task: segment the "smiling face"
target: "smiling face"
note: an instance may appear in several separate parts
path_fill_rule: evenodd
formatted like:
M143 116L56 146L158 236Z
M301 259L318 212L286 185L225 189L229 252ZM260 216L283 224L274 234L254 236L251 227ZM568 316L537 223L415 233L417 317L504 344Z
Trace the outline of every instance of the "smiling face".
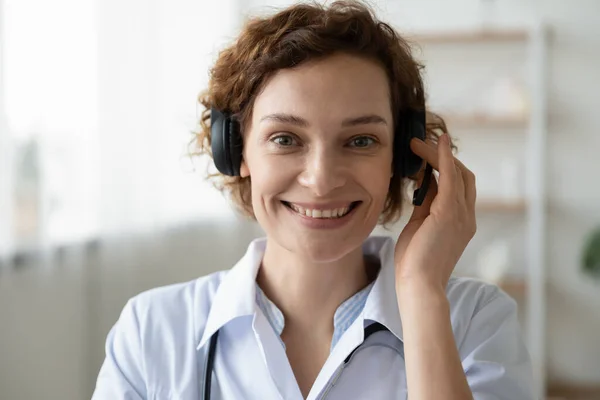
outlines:
M250 175L254 215L266 233L269 241L316 262L324 262L337 260L360 247L377 223L384 206L392 172L393 124L388 80L384 69L374 61L351 55L337 54L321 60L307 62L295 68L281 70L271 77L255 100L251 118L244 135L244 160L241 171L243 176Z

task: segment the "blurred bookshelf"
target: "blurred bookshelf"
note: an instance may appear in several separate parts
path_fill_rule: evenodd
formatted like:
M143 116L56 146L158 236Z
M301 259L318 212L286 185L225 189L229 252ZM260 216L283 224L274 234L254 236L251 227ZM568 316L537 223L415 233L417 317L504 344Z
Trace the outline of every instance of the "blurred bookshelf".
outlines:
M412 40L420 44L475 43L506 42L525 42L529 39L530 33L527 29L516 28L502 29L492 28L494 29L465 30L445 31L439 31L425 32L414 35L407 36Z
M449 128L451 130L455 128L462 129L527 129L529 122L529 116L498 116L472 113L474 114L453 114L441 115Z
M482 215L489 214L519 215L527 212L528 204L526 199L511 199L495 198L490 197L490 198L477 198L475 208L477 213ZM407 199L403 204L402 211L401 213L406 223L414 211L414 207Z
M496 285L510 296L517 301L522 300L527 294L528 286L526 277L513 276L509 277L506 277L496 282L483 280L484 282ZM466 275L462 274L454 274L454 276L459 277L473 278L473 276ZM474 277L477 279L481 279L482 278Z
M514 193L502 191L507 181L496 181L493 172L502 171L502 165L493 162L494 157L482 157L479 167L492 172L491 188L495 191L488 193L478 192L476 207L479 227L486 224L490 213L493 217L488 228L496 240L507 234L505 227L498 231L499 221L514 227L518 231L524 229L524 268L517 273L494 279L494 283L517 301L524 311L526 341L532 357L537 396L544 399L549 391L546 384L545 293L545 235L546 223L545 188L546 102L547 50L549 33L541 21L534 21L530 26L516 27L495 27L458 30L417 32L406 37L426 54L441 57L445 64L425 63L430 71L441 73L446 77L436 82L428 73L428 79L433 79L432 88L442 88L434 100L441 116L453 136L469 131L476 133L459 138L463 145L465 140L472 144L488 143L493 146L490 155L512 158L519 152L524 164L512 168L516 173L509 178L510 182L527 181L526 190ZM508 64L525 76L526 85L513 76L507 77ZM504 248L502 243L488 253L502 259ZM479 77L486 67L497 73L492 79ZM513 264L510 258L502 261L510 268ZM458 92L467 100L466 104L456 97ZM490 258L491 265L500 261ZM474 84L478 85L477 90L471 90ZM449 95L444 104L441 100Z
M498 283L498 286L509 295L514 298L518 301L526 296L528 287L526 279L522 278L513 277L511 278L507 278Z
M521 199L509 200L501 199L485 198L483 199L478 199L476 202L476 211L482 213L523 213L527 211L527 199Z
M579 385L566 385L558 383L548 385L548 390L546 400L596 400L600 399L600 385L585 385L587 386Z

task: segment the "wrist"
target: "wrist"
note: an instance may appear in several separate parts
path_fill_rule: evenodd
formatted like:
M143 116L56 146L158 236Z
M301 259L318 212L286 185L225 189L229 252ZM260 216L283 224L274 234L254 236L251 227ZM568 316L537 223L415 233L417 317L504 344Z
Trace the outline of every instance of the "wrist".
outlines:
M446 307L448 304L445 288L441 283L419 277L401 279L396 282L396 291L398 303L400 308L431 308Z
M397 293L410 293L419 292L424 294L422 295L430 295L435 296L441 293L445 295L445 289L440 280L426 276L412 276L408 277L396 278L396 289Z

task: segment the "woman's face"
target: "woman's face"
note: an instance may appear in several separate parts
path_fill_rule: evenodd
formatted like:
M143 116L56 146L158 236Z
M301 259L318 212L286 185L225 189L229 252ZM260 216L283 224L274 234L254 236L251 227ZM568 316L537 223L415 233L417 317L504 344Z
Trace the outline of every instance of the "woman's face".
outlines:
M242 167L242 176L250 175L254 214L270 240L286 249L317 262L334 261L357 249L374 228L382 211L387 194L392 171L392 156L393 124L388 80L384 69L373 61L353 55L337 54L321 60L308 62L293 69L281 70L271 77L255 100L252 116L244 135L244 161Z

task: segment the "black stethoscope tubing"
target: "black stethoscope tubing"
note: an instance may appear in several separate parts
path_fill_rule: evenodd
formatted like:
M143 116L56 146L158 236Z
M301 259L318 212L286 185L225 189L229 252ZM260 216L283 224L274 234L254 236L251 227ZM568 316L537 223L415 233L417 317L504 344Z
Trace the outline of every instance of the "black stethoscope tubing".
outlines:
M207 356L205 359L205 366L204 371L205 373L202 385L202 400L211 400L211 395L212 377L214 366L214 355L215 355L219 331L217 330L211 337ZM367 327L365 330L363 344L368 337L377 332L382 331L388 331L388 329L382 324L375 322ZM362 345L362 344L357 347L348 355L344 361L344 365L349 363L353 355Z
M219 330L217 330L211 337L207 356L205 359L205 369L204 367L205 374L202 387L202 400L210 400L211 396L212 375L213 371L214 361L214 356L216 349L217 342L218 338Z

